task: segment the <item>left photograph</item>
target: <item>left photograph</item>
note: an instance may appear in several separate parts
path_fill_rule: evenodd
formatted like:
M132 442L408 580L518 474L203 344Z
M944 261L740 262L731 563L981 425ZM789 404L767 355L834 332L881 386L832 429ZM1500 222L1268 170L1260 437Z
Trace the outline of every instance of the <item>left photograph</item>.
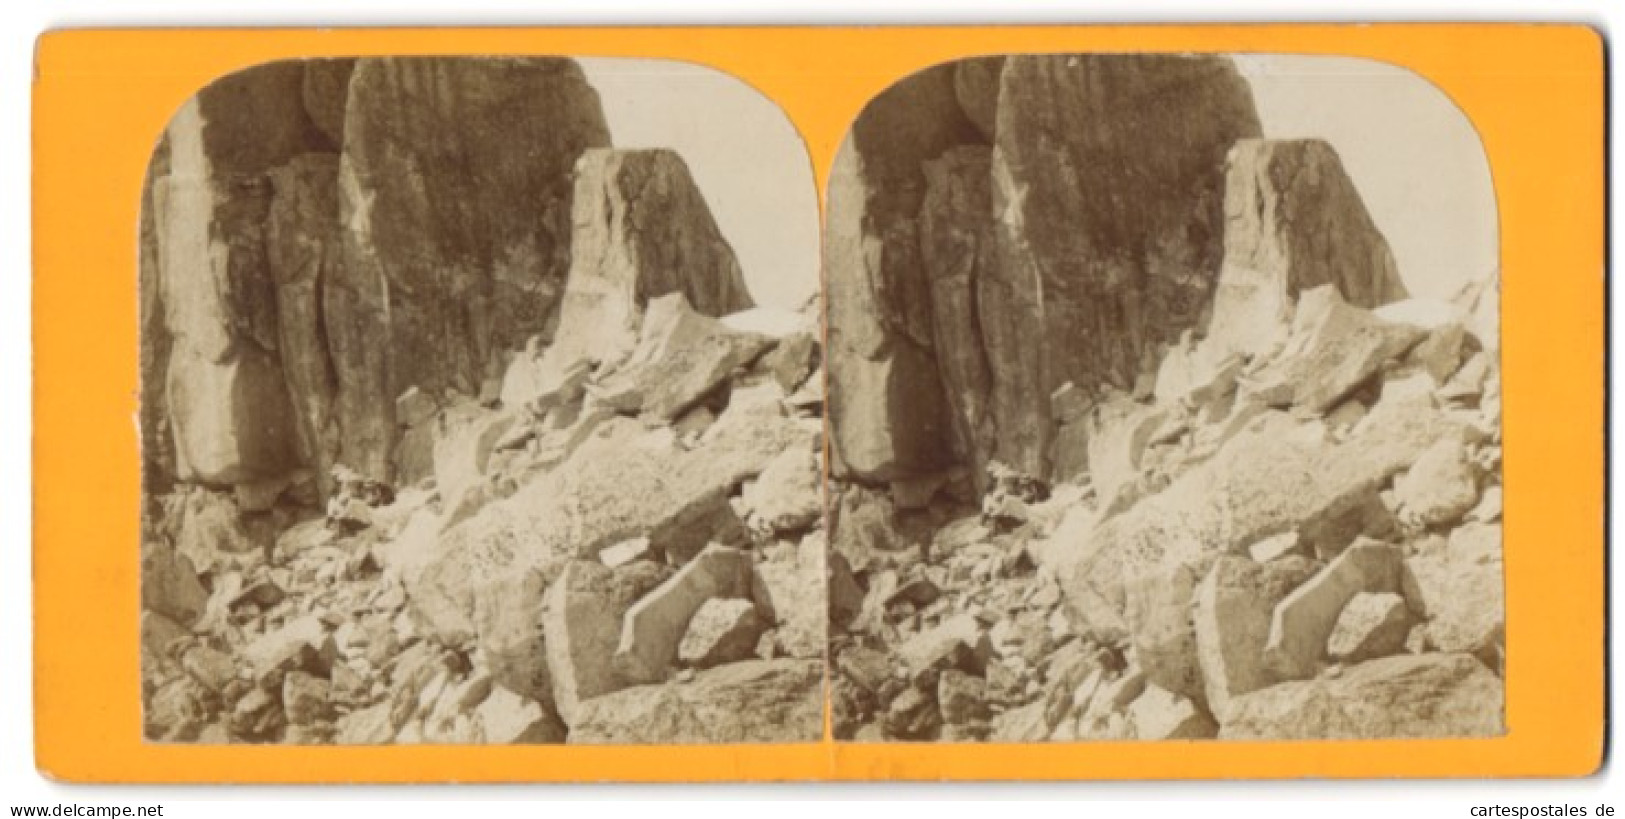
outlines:
M816 742L823 736L825 626L823 384L817 195L805 146L782 111L747 85L723 73L677 62L548 57L391 57L286 61L256 66L211 82L178 110L155 147L142 196L139 252L142 496L140 655L145 738L161 742L329 744L663 743Z

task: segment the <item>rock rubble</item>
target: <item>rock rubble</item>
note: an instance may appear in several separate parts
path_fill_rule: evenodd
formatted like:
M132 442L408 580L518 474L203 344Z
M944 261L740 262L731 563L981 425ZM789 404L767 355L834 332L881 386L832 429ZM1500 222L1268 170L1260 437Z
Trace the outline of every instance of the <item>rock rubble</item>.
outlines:
M907 79L871 103L844 148L830 194L831 494L831 680L835 737L855 741L1053 741L1483 736L1502 732L1503 601L1500 544L1500 388L1494 322L1482 319L1494 279L1467 288L1457 304L1408 298L1392 255L1331 146L1321 141L1262 139L1248 87L1225 58L1043 55L946 65ZM1048 490L1014 493L1011 480Z

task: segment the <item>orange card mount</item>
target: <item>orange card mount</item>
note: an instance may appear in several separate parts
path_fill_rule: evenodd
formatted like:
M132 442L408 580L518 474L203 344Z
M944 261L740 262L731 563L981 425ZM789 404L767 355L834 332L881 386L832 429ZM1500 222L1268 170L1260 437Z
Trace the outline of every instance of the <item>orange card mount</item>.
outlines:
M1584 776L1601 765L1604 731L1604 60L1598 33L1575 25L76 30L40 38L34 99L36 764L49 777L84 782L441 782Z

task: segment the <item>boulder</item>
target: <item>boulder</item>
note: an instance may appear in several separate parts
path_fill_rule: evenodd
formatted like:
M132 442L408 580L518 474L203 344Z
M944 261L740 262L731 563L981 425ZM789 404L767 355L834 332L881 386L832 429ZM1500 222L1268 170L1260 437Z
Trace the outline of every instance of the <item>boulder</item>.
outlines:
M769 461L757 478L744 484L741 499L745 510L744 517L753 530L765 533L792 532L805 528L817 522L823 514L823 476L819 461L817 441L810 440L804 445L789 447Z
M391 703L386 701L342 715L336 722L335 743L341 745L378 745L390 743L394 739L397 727L393 719Z
M331 684L326 680L302 671L292 671L284 677L281 694L281 700L284 712L289 723L295 725L308 725L327 716L329 709L328 698Z
M1264 649L1264 660L1281 679L1301 679L1314 675L1326 654L1327 646L1345 607L1356 595L1363 593L1394 593L1399 591L1403 558L1399 547L1371 540L1362 540L1353 544L1321 571L1300 585L1277 604L1271 619L1269 637Z
M682 293L673 293L649 300L640 325L624 333L626 343L636 342L617 371L589 387L596 399L623 414L641 413L657 423L669 424L715 392L738 368L748 364L774 343L768 336L734 331L721 322L693 310ZM562 348L556 347L549 351L550 356Z
M1272 740L1451 738L1498 736L1504 732L1503 712L1504 690L1501 680L1470 655L1460 654L1397 655L1348 667L1340 676L1284 683L1236 698L1219 734L1220 739Z
M1397 653L1404 648L1412 622L1403 597L1394 593L1363 593L1353 596L1340 614L1327 643L1327 654L1333 661L1341 663L1356 663Z
M167 617L152 611L143 609L140 616L140 661L143 682L162 680L175 676L176 661L173 650L177 642L192 635L190 631Z
M567 738L571 744L718 743L757 742L814 742L823 735L823 663L817 659L745 660L698 672L691 681L634 687L586 701Z
M629 419L604 424L554 469L527 482L509 497L486 505L474 516L444 531L432 558L407 585L412 607L430 629L452 645L478 631L472 617L486 597L502 598L509 589L533 589L537 599L486 606L491 611L539 609L540 596L570 558L597 559L599 551L634 537L648 537L652 548L678 561L695 553L711 538L733 536L720 527L740 527L726 501L730 489L757 473L778 452L817 433L785 415L777 401L737 394L700 446L693 449L676 448L669 432L647 431ZM514 582L533 573L537 582Z
M770 374L786 395L792 394L807 381L808 377L814 372L819 361L820 347L815 327L814 331L796 331L780 337L777 344L761 359L760 367ZM741 329L737 324L728 324L735 329Z
M720 232L683 159L672 150L614 150L605 148L587 151L575 165L573 203L574 225L568 274L555 344L548 355L563 363L581 358L614 360L631 348L649 300L670 294L681 294L689 306L705 316L722 316L752 306L736 257Z
M1237 552L1266 537L1333 519L1374 499L1386 481L1407 467L1435 440L1469 434L1464 423L1433 406L1431 395L1397 388L1387 391L1360 426L1341 443L1329 444L1312 428L1303 428L1283 413L1267 413L1249 423L1210 458L1175 477L1166 488L1117 515L1101 519L1084 509L1073 509L1047 538L1035 542L1029 550L1060 582L1068 604L1080 621L1101 634L1123 634L1127 581L1143 575L1169 577L1183 565L1201 566L1219 554Z
M677 650L677 659L686 667L707 668L748 658L753 655L766 624L758 613L755 603L748 599L731 599L713 598L704 602L690 618Z
M826 593L825 568L826 542L820 531L805 536L796 549L788 554L756 561L750 595L776 630L779 644L789 656L806 658L823 656L826 643L826 626L829 616L829 598Z
M679 649L692 617L711 598L745 598L749 596L750 571L749 556L736 549L714 545L706 548L674 575L642 598L626 612L613 660L615 670L631 683L645 683L663 680L679 659Z
M1203 671L1199 663L1197 637L1193 617L1193 605L1196 588L1201 576L1199 564L1179 567L1166 574L1142 576L1128 584L1126 617L1138 663L1150 683L1180 696L1200 701L1205 699Z
M478 735L483 742L490 744L559 744L565 741L566 729L548 709L534 700L499 685L493 688L488 696L473 709L474 719L479 726Z
M192 626L203 613L210 595L200 582L192 561L166 543L148 542L143 545L141 561L141 605L145 609L163 616L182 626Z
M1425 622L1420 626L1426 643L1438 651L1485 653L1496 648L1503 639L1505 611L1505 585L1502 556L1502 529L1500 524L1467 524L1453 531L1442 549L1426 549L1406 559L1403 577L1404 595L1414 615Z
M325 678L337 652L328 627L317 615L305 615L263 635L242 648L241 657L252 672L256 680L264 680L276 672L295 670L302 670Z
M197 645L187 650L181 659L181 665L188 675L208 691L219 693L225 690L232 681L238 679L238 669L233 656L205 645Z
M613 569L592 561L572 560L549 588L543 601L542 632L555 709L567 724L573 721L580 702L621 688L628 684L614 669L612 658L620 638L624 615L637 599L664 580L665 571L652 562L640 561Z
M1324 415L1357 388L1373 377L1384 364L1400 355L1421 339L1424 332L1412 325L1386 322L1361 309L1349 305L1332 285L1324 285L1301 293L1285 343L1276 356L1245 376L1247 391L1273 407L1291 407L1309 415Z
M1301 294L1326 285L1352 306L1371 308L1405 298L1406 294L1390 248L1374 223L1332 145L1317 139L1289 140L1242 139L1229 152L1224 191L1223 258L1208 331L1209 343L1222 352L1262 353L1279 340Z
M1190 700L1155 685L1151 685L1127 707L1138 739L1151 741L1211 738L1217 734L1219 727L1208 714Z
M983 679L957 669L947 669L939 677L936 695L937 702L943 721L952 726L990 719L991 713L987 700L986 684Z
M908 670L912 678L917 679L929 672L955 668L979 675L992 653L991 641L982 626L973 615L961 614L952 617L915 635L896 647L895 654Z
M1272 615L1279 601L1314 571L1308 561L1300 557L1288 557L1264 566L1239 556L1227 555L1219 557L1196 591L1194 602L1195 645L1206 702L1211 712L1222 719L1232 698L1273 684L1279 679L1264 661L1264 651L1269 638Z
M1416 527L1430 527L1456 522L1477 504L1479 497L1476 472L1461 441L1448 439L1437 442L1424 451L1410 469L1396 479L1394 485L1395 513L1400 521Z

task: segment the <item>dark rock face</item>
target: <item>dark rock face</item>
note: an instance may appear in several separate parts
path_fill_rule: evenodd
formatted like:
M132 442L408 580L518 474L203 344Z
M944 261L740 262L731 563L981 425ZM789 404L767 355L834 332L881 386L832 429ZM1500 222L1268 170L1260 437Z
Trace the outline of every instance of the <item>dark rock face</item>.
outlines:
M170 342L167 358L166 410L175 448L175 478L211 484L229 484L275 476L295 465L296 452L285 443L292 438L294 421L280 367L275 295L264 243L265 219L271 198L265 173L317 144L321 138L303 110L301 66L292 63L271 65L223 78L197 94L176 116L168 128L169 173L150 181L159 274L157 292ZM163 338L159 332L150 351L155 353Z
M300 466L315 467L324 480L329 467L339 462L375 478L389 477L396 438L394 398L410 386L475 394L500 368L502 354L554 321L570 257L572 167L584 149L609 143L596 94L572 61L560 59L382 59L277 62L228 76L200 91L176 117L154 159L143 198L142 259L143 455L149 485L159 488L174 480L226 485L272 479Z
M449 387L476 395L482 379L500 374L498 352L520 346L526 337L540 331L553 312L569 263L571 170L582 150L609 145L609 134L595 93L574 61L542 58L386 58L359 60L350 81L340 185L341 216L346 229L345 264L364 312L381 305L368 304L371 289L387 294L390 399L411 385L435 391Z
M974 336L978 327L996 331L1002 327L993 309L1005 296L997 278L996 239L991 214L991 150L984 146L960 146L925 164L927 188L920 218L921 259L929 277L936 357L956 432L954 453L962 460L983 463L995 447L994 419L999 415L989 404L994 379L1007 374L991 372L981 338Z
M681 292L691 308L706 316L719 316L752 307L735 254L722 236L682 157L670 150L593 150L585 151L576 167L573 205L574 245L560 315L556 356L561 362L574 357L603 357L606 349L621 351L634 339L649 300Z
M934 68L908 78L877 98L857 121L832 173L826 245L830 287L831 414L840 474L875 481L929 472L959 461L980 468L992 457L1032 475L1046 475L1052 420L1047 397L1065 382L1131 388L1155 363L1162 345L1204 320L1222 255L1224 160L1235 140L1260 134L1247 84L1228 60L1215 56L1014 56Z
M340 159L335 153L302 154L270 173L273 195L267 222L266 239L269 267L275 286L279 341L285 378L292 397L297 421L299 456L303 462L319 467L319 474L325 475L339 454L341 445L338 433L341 423L334 413L335 376L330 361L323 316L324 290L339 268L342 242L338 221L337 178Z
M1321 140L1247 140L1239 141L1230 153L1225 192L1224 256L1209 334L1226 351L1259 353L1278 337L1300 293L1330 283L1351 306L1370 308L1407 298L1391 252L1331 146Z
M927 183L922 164L957 145L985 142L956 99L953 65L943 65L912 75L876 97L858 118L836 158L830 184L824 242L828 300L830 402L836 474L881 481L950 464L952 427L933 353L931 289L921 262L918 221Z
M1026 56L1007 59L1002 79L994 163L994 213L999 224L1001 272L1012 294L1013 308L1040 307L1024 319L1026 344L1041 344L1038 381L1045 391L1010 402L1030 409L1003 426L1038 432L1010 444L1012 467L1045 475L1044 455L1049 432L1048 393L1066 382L1132 389L1138 375L1154 364L1160 346L1202 319L1222 255L1224 157L1237 138L1257 136L1261 131L1248 86L1226 57L1120 56ZM1030 370L1032 354L1019 347L990 352L992 369ZM1026 389L1030 375L1011 384Z

